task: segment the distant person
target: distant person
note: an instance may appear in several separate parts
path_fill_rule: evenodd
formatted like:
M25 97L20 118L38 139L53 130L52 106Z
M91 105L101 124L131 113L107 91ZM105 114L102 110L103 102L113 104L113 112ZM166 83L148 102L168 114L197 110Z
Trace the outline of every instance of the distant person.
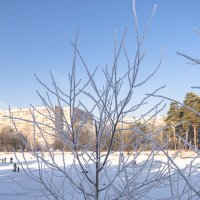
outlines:
M6 157L4 157L4 161L6 164Z
M10 161L11 165L13 162L13 158L11 156Z
M18 173L20 170L19 165L17 168Z
M120 157L121 163L124 163L125 162L124 158L125 160L124 155L123 153L120 153Z

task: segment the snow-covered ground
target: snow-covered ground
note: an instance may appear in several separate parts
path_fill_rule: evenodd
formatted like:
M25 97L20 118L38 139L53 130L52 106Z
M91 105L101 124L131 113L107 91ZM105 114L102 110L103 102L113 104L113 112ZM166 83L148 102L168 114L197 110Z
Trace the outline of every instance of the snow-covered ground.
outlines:
M48 198L44 194L44 189L40 184L28 176L31 175L34 177L34 175L38 175L38 163L36 159L32 156L26 152L27 163L24 160L21 154L17 154L18 159L22 162L22 164L26 169L26 164L29 164L29 169L22 170L20 165L20 172L13 172L13 164L10 163L10 157L13 157L13 162L18 163L13 153L0 153L0 159L7 157L6 158L6 163L2 163L0 160L0 199L13 200L36 200L34 199L43 200ZM188 192L188 186L180 175L176 170L171 172L171 181L167 177L165 181L159 183L156 187L151 188L148 192L148 195L143 199L153 199L157 200L166 199L170 199L171 194L172 190L173 192L174 199L200 199L200 197L195 196L194 197L192 193ZM181 169L185 169L182 171L186 176L188 181L198 189L199 187L198 183L200 179L200 158L195 159L195 154L190 152L185 152L176 157L175 164ZM150 177L155 175L159 177L157 173L161 168L162 163L166 163L168 162L166 158L163 153L158 153L154 156L153 163L147 163L140 176L139 179L142 183L144 177L144 183L148 172ZM134 177L141 168L143 164L148 158L149 154L148 152L144 152L137 157L137 166L131 167L131 168L128 174ZM68 200L73 199L76 193L72 187L66 179L65 184L65 191L61 191L65 195L65 199ZM111 176L117 168L119 160L118 153L112 155L109 161L109 166L110 170L109 175ZM66 163L67 164L66 168L70 166L74 161L73 157L71 153L65 153ZM56 157L56 161L61 167L63 164L63 159L59 153L57 153ZM58 175L54 180L55 185L59 185L61 180ZM166 182L166 180L173 183L175 188L170 188ZM122 179L120 177L117 182L119 185ZM171 156L173 159L173 152L171 152ZM162 176L165 172L161 170ZM176 198L177 196L182 197L180 198ZM188 173L191 176L187 176ZM75 180L78 177L74 177ZM150 172L148 170L151 168ZM73 173L73 170L70 172Z

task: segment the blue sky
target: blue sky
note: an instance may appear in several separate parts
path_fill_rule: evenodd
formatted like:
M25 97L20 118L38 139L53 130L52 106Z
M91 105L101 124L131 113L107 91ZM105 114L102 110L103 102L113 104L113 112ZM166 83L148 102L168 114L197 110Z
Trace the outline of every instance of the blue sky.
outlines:
M73 41L78 27L79 31L79 48L91 70L97 66L104 67L106 63L111 64L113 53L113 43L115 31L119 42L126 27L128 28L126 40L126 45L131 57L134 55L135 45L135 39L131 0L58 0L19 0L15 1L11 0L0 0L0 107L5 107L10 104L13 107L26 107L31 104L36 105L41 105L41 101L36 94L35 89L43 90L34 77L34 72L45 82L49 83L50 78L49 73L50 69L54 74L56 79L63 89L67 85L67 75L70 71L72 61L73 49L70 42ZM200 28L200 0L169 0L165 1L161 0L137 0L137 7L140 29L142 31L154 5L157 4L157 11L153 19L151 26L144 44L144 48L146 52L146 57L140 73L140 77L145 77L154 69L159 60L162 48L165 48L163 62L158 72L137 94L142 97L145 93L151 92L159 86L166 85L166 88L159 93L182 102L186 92L191 91L190 87L194 85L199 85L200 66L195 66L187 65L186 60L175 54L179 51L198 57L200 50L200 36L194 33L193 28ZM82 68L78 68L78 74L82 74Z

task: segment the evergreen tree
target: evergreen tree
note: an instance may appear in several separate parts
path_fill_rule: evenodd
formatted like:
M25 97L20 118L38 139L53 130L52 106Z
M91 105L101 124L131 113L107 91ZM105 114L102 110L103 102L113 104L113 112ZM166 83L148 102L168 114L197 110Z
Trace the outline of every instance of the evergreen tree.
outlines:
M166 130L168 135L170 139L170 141L173 141L175 149L176 149L177 143L176 145L177 141L175 135L178 134L183 137L185 137L187 141L191 144L193 144L196 148L200 146L200 117L195 111L199 112L200 114L200 96L192 92L190 92L185 95L184 102L183 102L185 106L179 107L177 102L171 102L170 107L165 120L166 124L167 125L172 126ZM179 122L183 122L181 123L179 125ZM179 143L180 145L180 140Z
M188 106L186 107L184 107L184 112L183 119L186 121L188 129L188 135L189 141L197 147L198 143L198 134L196 134L200 131L198 131L200 123L200 116L195 112L187 108L188 107L189 107L200 113L200 97L196 94L192 92L188 93L187 93L184 101L184 105Z
M176 151L177 145L176 133L180 128L180 124L179 126L177 125L180 120L181 116L181 109L179 107L177 102L172 102L170 105L169 112L168 110L167 116L165 120L166 125L169 126L170 126L166 131L166 132L168 135L169 140L169 144L172 148L174 144L174 148Z

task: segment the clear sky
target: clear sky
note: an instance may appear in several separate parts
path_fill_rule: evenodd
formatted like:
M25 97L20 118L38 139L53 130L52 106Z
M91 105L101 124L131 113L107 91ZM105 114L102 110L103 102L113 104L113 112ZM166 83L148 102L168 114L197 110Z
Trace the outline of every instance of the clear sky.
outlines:
M35 79L34 72L45 82L49 83L50 78L49 73L50 69L55 74L56 79L63 89L67 82L67 75L70 71L72 61L73 49L70 42L73 41L78 27L79 31L79 47L90 69L94 69L97 65L104 68L106 63L111 64L113 53L113 42L115 31L119 42L126 27L128 28L128 33L126 39L126 45L130 55L134 52L135 44L135 39L133 18L132 11L132 0L41 0L0 0L0 108L10 105L13 107L26 107L31 104L38 105L42 105L35 91L42 88ZM163 46L165 50L163 62L158 72L146 86L139 91L138 96L150 92L160 86L165 85L167 86L159 93L182 102L186 92L191 91L190 87L194 85L200 85L199 78L200 70L200 66L193 66L185 64L187 61L181 57L176 55L177 50L200 58L200 36L194 33L193 28L200 28L200 0L137 0L137 9L141 31L150 14L154 4L157 4L157 11L153 19L151 27L145 41L144 47L146 51L146 57L140 73L141 78L147 76L155 67L159 60ZM77 71L82 74L82 68Z

